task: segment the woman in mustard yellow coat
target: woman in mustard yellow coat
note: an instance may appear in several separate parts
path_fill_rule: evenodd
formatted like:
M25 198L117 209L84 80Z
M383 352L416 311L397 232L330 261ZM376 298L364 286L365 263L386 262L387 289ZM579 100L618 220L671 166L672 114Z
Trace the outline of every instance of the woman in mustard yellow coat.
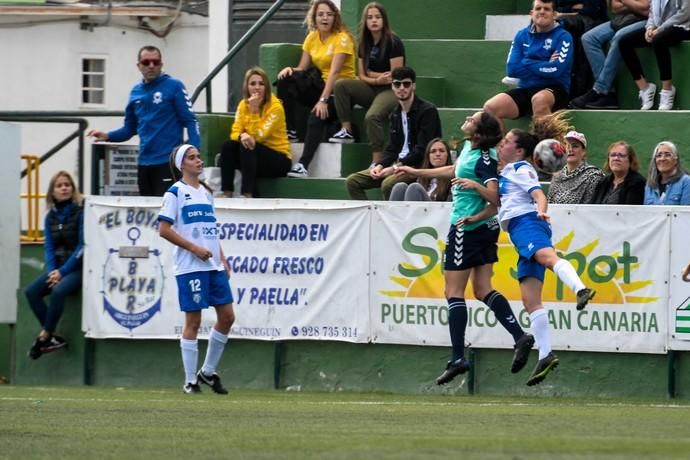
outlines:
M222 145L220 164L221 169L222 189L226 196L233 196L235 171L240 169L242 176L241 194L246 197L256 196L257 188L257 177L284 177L291 168L291 152L286 132L285 115L282 103L270 90L268 77L264 70L258 67L253 67L246 72L243 85L243 97L238 106L229 139Z

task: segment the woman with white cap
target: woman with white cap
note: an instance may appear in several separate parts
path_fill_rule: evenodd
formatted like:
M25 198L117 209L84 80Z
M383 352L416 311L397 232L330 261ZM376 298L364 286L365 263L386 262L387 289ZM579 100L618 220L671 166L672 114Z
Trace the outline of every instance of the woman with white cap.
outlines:
M230 272L219 241L211 189L199 178L204 168L199 151L192 145L186 144L173 149L170 159L171 168L177 177L182 176L164 195L162 207L158 217L160 235L174 245L174 270L177 282L180 308L185 314L185 323L181 340L181 351L185 377L184 392L190 394L201 393L200 383L208 384L215 393L228 394L215 370L223 353L230 329L234 321L233 299L228 281ZM201 311L212 305L216 310L217 320L211 331L204 364L197 372L198 350L197 334L201 323Z
M548 202L555 204L581 204L590 202L597 185L604 177L603 171L593 165L589 164L585 161L587 150L587 141L584 134L574 131L569 131L565 136L566 141L567 157L566 164L560 172L554 173L548 193Z

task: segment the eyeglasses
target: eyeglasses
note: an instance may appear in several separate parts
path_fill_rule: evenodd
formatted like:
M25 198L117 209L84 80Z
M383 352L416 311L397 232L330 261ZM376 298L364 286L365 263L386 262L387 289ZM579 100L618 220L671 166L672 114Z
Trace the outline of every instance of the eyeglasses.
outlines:
M627 158L628 155L626 153L620 152L610 152L608 156L610 158L619 158L623 159Z
M670 158L674 157L673 153L671 152L665 152L661 151L663 152L658 152L653 156L656 158Z
M394 80L392 83L393 87L398 88L399 88L402 86L407 89L410 88L413 82L409 80L402 81Z
M147 67L152 65L154 66L158 66L161 64L161 60L159 59L144 59L139 62L141 66Z

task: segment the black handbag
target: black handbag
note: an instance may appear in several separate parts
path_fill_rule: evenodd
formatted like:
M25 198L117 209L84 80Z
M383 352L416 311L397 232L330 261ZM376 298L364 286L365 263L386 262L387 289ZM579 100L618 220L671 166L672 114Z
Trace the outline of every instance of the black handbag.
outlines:
M296 93L302 93L302 94L313 91L321 92L325 85L321 72L318 68L311 66L309 68L303 71L297 70L293 70L293 74L285 79L294 81L294 89ZM278 86L278 80L273 82L273 86Z
M321 93L325 85L321 72L318 68L312 66L301 72L293 72L293 77L295 81L298 91L305 93L314 89Z

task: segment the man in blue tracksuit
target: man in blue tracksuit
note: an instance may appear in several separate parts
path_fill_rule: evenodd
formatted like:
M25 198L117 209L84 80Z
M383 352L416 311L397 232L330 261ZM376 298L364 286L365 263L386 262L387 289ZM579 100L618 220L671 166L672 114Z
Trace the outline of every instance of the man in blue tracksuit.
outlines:
M528 115L541 116L566 107L569 101L570 77L573 59L572 36L556 20L557 14L554 8L554 0L534 0L531 12L531 24L517 33L511 46L507 64L507 76L519 79L518 87L497 95L485 102L483 109L501 119L505 118L514 119Z
M162 55L158 48L151 46L144 46L139 50L137 66L144 79L135 85L131 91L125 113L124 125L120 128L109 132L93 130L87 134L101 141L122 142L126 141L136 134L140 136L140 146L138 162L138 183L140 196L162 196L169 187L174 183L168 163L169 157L174 147L183 144L183 129L186 128L190 143L200 150L200 137L198 124L184 84L162 72Z

